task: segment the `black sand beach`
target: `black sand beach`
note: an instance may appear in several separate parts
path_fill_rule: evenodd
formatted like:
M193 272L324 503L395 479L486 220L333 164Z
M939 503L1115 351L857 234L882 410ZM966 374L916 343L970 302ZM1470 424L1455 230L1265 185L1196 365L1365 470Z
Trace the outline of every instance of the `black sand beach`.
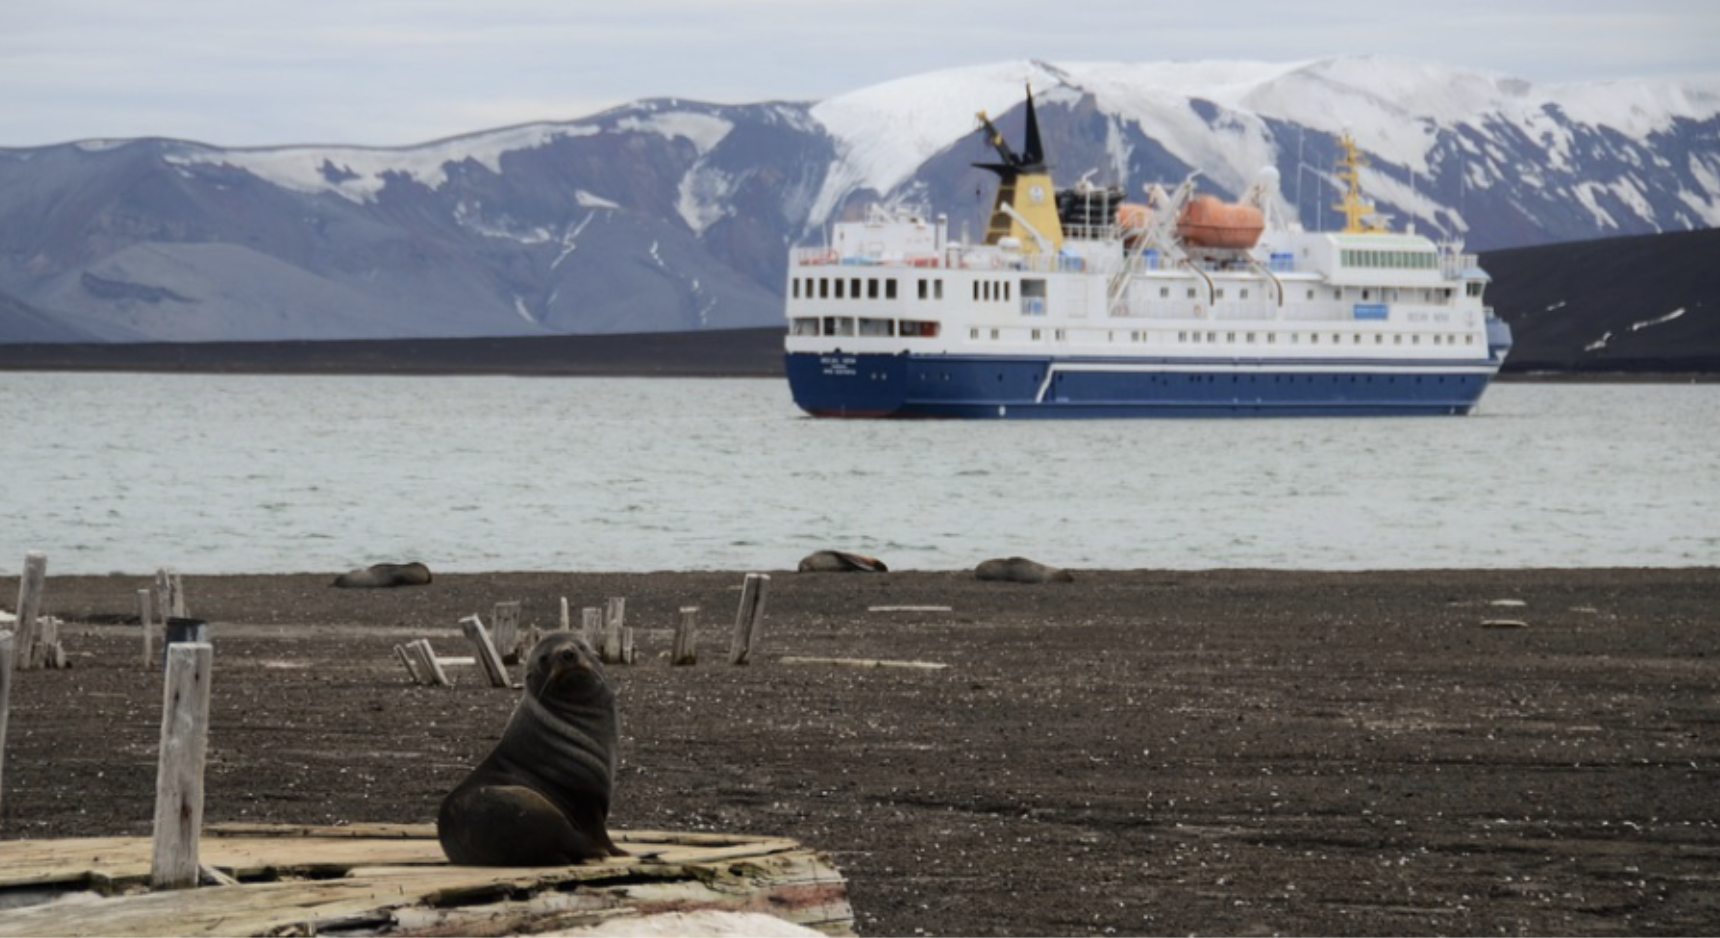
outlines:
M455 688L412 686L390 648L426 636L442 655L469 655L456 620L520 599L527 623L554 626L562 596L576 609L623 595L645 655L637 665L613 667L625 734L613 827L782 834L828 852L847 878L862 935L1301 934L1720 934L1720 569L1337 572L1077 571L1073 584L980 583L966 573L772 574L761 659L742 669L722 664L743 573L439 575L429 587L370 591L330 589L332 575L187 577L191 614L213 622L216 661L207 820L305 823L431 821L440 798L497 739L516 693L488 688L474 668L457 668ZM162 676L141 666L135 597L146 576L58 577L50 570L44 611L62 618L72 670L19 672L14 683L0 813L0 839L149 833ZM662 657L680 606L702 607L701 663L672 669ZM784 664L783 655L934 661L944 670ZM0 579L0 598L18 595L14 577Z

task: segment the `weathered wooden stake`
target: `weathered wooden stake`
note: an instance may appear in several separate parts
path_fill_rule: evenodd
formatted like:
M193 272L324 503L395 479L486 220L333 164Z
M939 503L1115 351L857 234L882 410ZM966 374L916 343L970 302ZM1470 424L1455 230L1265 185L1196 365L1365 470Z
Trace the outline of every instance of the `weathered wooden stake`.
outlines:
M427 683L426 677L421 671L417 662L416 656L409 652L405 645L397 644L392 647L394 652L408 672L413 682L420 685Z
M154 630L153 593L151 589L139 589L137 593L142 637L142 663L146 668L154 665L153 644Z
M187 618L186 603L182 581L179 575L170 571L166 568L160 568L156 574L155 587L157 598L157 611L163 626L167 618Z
M165 686L156 801L151 882L154 889L174 889L195 886L198 880L198 844L203 816L203 784L208 726L213 646L201 643L179 643L169 649Z
M611 597L607 603L607 612L605 617L604 638L601 653L601 660L605 663L625 663L625 647L623 631L625 626L625 597Z
M680 608L680 620L674 636L670 666L689 666L697 664L696 641L696 623L699 607L694 606Z
M560 602L560 623L561 631L571 631L570 605L566 597L561 597Z
M0 793L4 792L4 760L9 710L9 698L15 651L15 634L11 631L0 632Z
M416 657L422 670L428 677L427 683L437 686L452 686L450 681L433 651L427 639L419 639L407 645L407 650Z
M770 582L769 574L748 573L745 578L728 659L730 665L744 665L748 663L752 651L761 638L763 613Z
M32 669L38 667L40 662L42 641L38 622L45 581L47 558L45 552L31 551L27 553L19 589L15 657L15 666L21 669Z
M493 643L504 664L516 664L521 658L519 624L521 603L517 601L495 603L493 610Z
M493 687L511 687L512 683L502 658L478 616L474 614L461 619L459 624L463 632L476 648L476 658L485 671Z
M602 644L602 609L597 607L583 607L582 612L582 638L595 650L601 650Z

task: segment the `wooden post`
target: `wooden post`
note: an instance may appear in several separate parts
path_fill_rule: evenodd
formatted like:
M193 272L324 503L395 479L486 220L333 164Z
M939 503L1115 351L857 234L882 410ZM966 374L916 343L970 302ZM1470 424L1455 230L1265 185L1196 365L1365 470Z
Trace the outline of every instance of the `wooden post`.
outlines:
M492 638L495 648L504 664L515 664L521 659L519 625L521 603L517 601L495 603L493 610L493 633Z
M512 684L502 658L477 614L460 619L460 628L476 647L476 658L483 667L493 687L511 687Z
M16 647L14 651L16 668L33 669L39 665L42 644L38 622L45 581L47 558L45 552L29 551L26 556L25 564L20 582L17 615Z
M169 649L165 685L155 815L151 884L154 889L175 889L196 886L198 879L198 844L203 816L203 778L206 755L213 649L211 644L179 643Z
M582 637L594 650L601 650L602 644L602 620L603 610L597 607L583 607L582 612Z
M427 675L430 683L436 686L451 686L452 684L434 653L427 639L420 639L407 645L408 651L415 655L423 672Z
M408 651L405 645L397 644L393 646L394 653L404 666L415 684L428 684L427 677L421 670L417 662L417 657Z
M11 631L2 631L0 635L0 793L4 792L4 761L9 711L9 698L15 651L15 634Z
M769 574L748 573L745 578L728 660L730 665L744 665L748 663L751 653L761 638L763 613L770 581Z
M153 647L154 625L153 594L151 589L139 589L137 593L139 608L139 617L142 634L142 663L147 668L154 664Z
M561 631L571 631L570 605L566 597L561 597L560 602L560 625Z
M623 637L625 614L625 597L613 597L608 600L603 643L600 658L605 663L624 663L625 647Z
M675 633L671 658L671 666L688 666L695 665L697 661L696 644L696 623L699 606L680 608L680 621Z
M160 568L156 574L155 585L157 612L163 625L168 618L186 618L186 604L180 575L170 572L167 568Z

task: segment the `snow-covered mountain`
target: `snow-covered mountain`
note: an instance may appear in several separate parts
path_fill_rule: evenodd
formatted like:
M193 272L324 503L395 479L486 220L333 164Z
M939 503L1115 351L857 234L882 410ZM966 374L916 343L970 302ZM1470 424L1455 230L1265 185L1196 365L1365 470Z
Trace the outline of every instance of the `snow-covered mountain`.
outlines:
M771 324L778 320L787 247L819 239L825 225L878 201L916 205L978 231L996 178L969 165L993 156L975 130L975 111L988 111L1007 134L1019 134L1024 84L1033 86L1047 149L1060 182L1173 183L1198 170L1205 190L1234 197L1272 165L1286 202L1309 228L1333 225L1335 136L1348 130L1372 158L1363 183L1385 212L1430 234L1463 238L1472 251L1720 225L1720 77L1551 85L1402 59L1355 57L1296 63L1217 62L1137 64L1009 62L909 77L819 102L721 106L674 100L648 100L574 121L514 126L395 150L337 145L235 150L157 138L0 150L0 341L183 341L488 336L695 330Z

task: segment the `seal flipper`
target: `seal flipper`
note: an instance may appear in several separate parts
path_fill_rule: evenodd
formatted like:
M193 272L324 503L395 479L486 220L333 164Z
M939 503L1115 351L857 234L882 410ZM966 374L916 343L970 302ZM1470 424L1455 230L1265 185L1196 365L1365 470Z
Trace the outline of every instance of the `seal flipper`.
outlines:
M534 790L521 786L477 786L458 788L443 801L438 819L438 837L446 857L454 864L482 866L561 866L622 854L603 831L601 841L583 834L553 803Z

